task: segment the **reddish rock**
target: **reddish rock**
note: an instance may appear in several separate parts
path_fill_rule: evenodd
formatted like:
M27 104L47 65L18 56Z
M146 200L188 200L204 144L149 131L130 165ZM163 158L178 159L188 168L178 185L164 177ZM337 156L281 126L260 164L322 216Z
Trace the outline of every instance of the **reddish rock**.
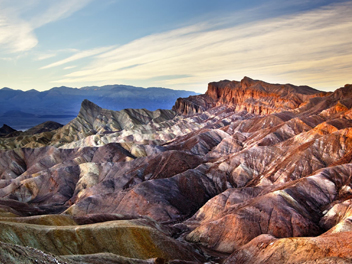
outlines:
M216 105L222 105L224 104L234 106L236 112L244 111L251 113L262 115L298 108L298 107L311 98L319 96L325 96L327 94L306 86L296 86L288 84L284 85L266 83L262 81L253 80L245 76L240 82L224 80L224 81L209 83L207 92L204 97L193 96L186 99L178 99L178 100L173 108L174 111L181 114L192 114L202 112Z
M245 264L254 263L307 263L330 264L330 263L339 264L351 263L352 259L351 232L344 232L342 233L327 235L322 235L317 237L297 238L292 238L276 239L275 237L268 235L263 235L259 236L233 253L224 263L226 264L235 263L241 263Z

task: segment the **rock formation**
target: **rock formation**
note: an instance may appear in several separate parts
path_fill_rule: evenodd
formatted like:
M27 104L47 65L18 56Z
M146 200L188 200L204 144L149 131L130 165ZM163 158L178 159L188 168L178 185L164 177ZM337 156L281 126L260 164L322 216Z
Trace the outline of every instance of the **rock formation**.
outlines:
M224 81L209 83L207 92L203 95L199 96L191 96L187 98L179 98L174 106L173 110L181 114L191 114L200 113L212 107L221 105L234 106L234 111L239 112L244 111L255 114L261 115L274 113L297 108L303 103L307 102L310 98L323 96L327 94L319 91L307 86L296 86L289 84L284 85L278 84L271 84L261 81L253 80L248 77L244 77L240 82L224 80Z
M331 93L321 92L305 86L270 84L245 77L241 82L225 81L210 83L206 94L177 100L172 110L158 110L153 112L142 109L126 109L119 112L103 109L87 100L83 101L79 115L67 125L48 132L0 139L0 202L1 248L9 257L20 259L23 254L43 259L52 258L69 263L167 263L203 263L207 261L230 263L352 263L350 240L352 209L352 85L347 85Z
M16 130L5 124L0 128L0 137L3 137L8 135L14 132L16 132Z
M31 135L43 133L45 132L49 132L60 128L64 126L63 125L56 122L50 121L46 121L25 131L23 134L24 135Z

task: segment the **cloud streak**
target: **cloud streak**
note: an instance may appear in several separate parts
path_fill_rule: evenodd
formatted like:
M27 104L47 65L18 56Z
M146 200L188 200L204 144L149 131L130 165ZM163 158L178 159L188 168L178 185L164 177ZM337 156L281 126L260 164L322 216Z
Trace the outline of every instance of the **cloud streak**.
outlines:
M112 82L143 80L156 80L161 76L186 76L182 78L172 78L158 82L149 83L152 85L162 85L176 88L193 87L205 82L226 78L240 78L246 75L271 81L287 81L307 84L319 87L328 87L335 88L336 82L340 83L346 81L352 69L352 21L350 17L352 10L352 4L351 1L342 4L332 5L320 9L299 14L264 20L224 28L214 27L214 23L201 23L159 34L150 35L96 56L91 63L82 69L70 73L56 82L63 83Z
M35 59L39 61L48 59L56 56L58 54L54 53L48 53L46 54L42 54L40 55Z
M72 69L78 67L75 65L70 66L64 67L64 70L67 70Z
M19 19L12 19L8 16L4 14L0 10L0 45L4 47L12 52L17 52L29 50L37 45L38 41L33 32L31 25Z
M38 44L38 40L35 35L34 30L47 24L67 17L71 15L85 6L93 0L64 0L50 1L48 8L43 12L36 11L42 4L48 4L48 2L44 0L18 0L14 1L4 0L0 0L0 46L13 53L27 51L33 48ZM24 14L29 12L34 12L34 15L29 19L22 18Z
M75 61L85 58L89 57L106 52L109 50L110 50L114 47L104 47L100 48L97 48L89 50L78 52L75 54L67 58L56 62L45 66L40 68L41 69L46 69L59 66L65 64Z
M34 28L37 28L47 24L50 23L66 18L70 16L74 13L81 9L91 2L93 0L57 0L52 2L52 3L48 8L42 15L33 17L30 22L31 26L32 24Z

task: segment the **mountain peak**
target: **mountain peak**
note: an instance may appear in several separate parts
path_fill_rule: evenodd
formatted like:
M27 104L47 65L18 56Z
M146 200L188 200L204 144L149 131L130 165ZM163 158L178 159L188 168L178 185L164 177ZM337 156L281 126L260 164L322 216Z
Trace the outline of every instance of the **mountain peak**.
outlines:
M241 84L243 88L247 88L251 86L253 83L254 82L255 82L254 80L246 76L241 80Z
M100 112L101 114L102 108L90 101L86 99L84 99L81 104L81 108L79 112L78 117L80 117L87 121L89 124L93 124L94 121L97 116L98 116Z
M0 129L0 136L4 136L16 131L16 130L9 126L5 124L3 124L3 125Z
M87 99L84 99L81 104L81 110L84 109L102 109L99 106L92 102Z

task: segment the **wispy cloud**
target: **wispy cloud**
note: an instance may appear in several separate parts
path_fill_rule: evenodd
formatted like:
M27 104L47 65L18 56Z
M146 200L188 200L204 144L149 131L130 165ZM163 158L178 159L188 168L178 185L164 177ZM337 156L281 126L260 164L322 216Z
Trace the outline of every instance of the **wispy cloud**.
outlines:
M15 58L8 57L5 57L1 58L1 60L10 62L15 60L13 59Z
M28 50L36 46L38 41L34 34L33 35L33 30L30 24L22 20L10 17L3 13L0 8L0 45L1 45L11 51L16 52Z
M89 57L106 52L109 50L110 50L114 47L112 46L108 47L97 48L89 50L78 52L75 54L67 58L50 64L40 68L41 69L46 69L58 66L72 62L78 60Z
M0 46L11 52L20 52L30 50L38 44L38 40L34 32L35 29L52 22L68 17L92 1L93 0L58 0L49 2L44 0L18 0L14 1L4 0L0 0ZM34 11L44 4L48 5L48 8L43 12L38 13ZM24 13L33 12L32 18L23 19Z
M42 15L32 18L30 22L34 27L35 28L37 28L49 23L65 18L71 15L77 11L81 9L93 0L57 0L52 2L52 3L49 7Z
M352 22L351 17L352 1L341 4L331 5L323 8L303 13L223 28L218 27L214 28L214 23L202 23L159 34L154 34L137 40L99 55L86 67L68 74L62 79L55 81L61 83L111 82L157 79L161 76L186 76L183 78L171 78L158 83L165 86L181 88L185 85L191 85L224 78L240 78L245 75L268 80L290 81L324 87L335 84L338 77L339 82L345 81L352 71ZM46 67L52 67L70 61L74 58L68 59Z
M67 70L72 69L77 67L77 65L74 65L70 66L64 67L64 70Z
M58 54L54 53L50 53L46 54L42 54L40 55L35 59L39 61L48 59L56 56Z

